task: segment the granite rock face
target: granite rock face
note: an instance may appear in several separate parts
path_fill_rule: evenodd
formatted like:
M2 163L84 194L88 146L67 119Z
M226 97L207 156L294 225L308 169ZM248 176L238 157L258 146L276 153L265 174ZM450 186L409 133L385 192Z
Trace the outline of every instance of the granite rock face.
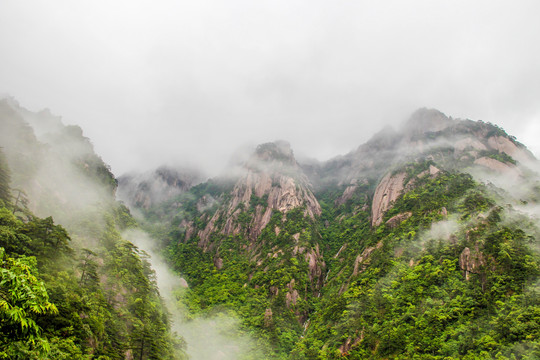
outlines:
M290 211L299 207L304 208L304 215L313 219L321 213L321 208L311 189L311 184L296 161L288 143L282 142L276 142L260 145L248 161L243 165L244 175L238 179L230 195L230 200L216 212L204 230L201 230L199 234L201 245L205 245L208 241L209 236L216 231L226 235L238 235L242 230L242 225L238 218L244 209L253 208L254 212L248 227L248 236L254 242L269 222L273 213L277 211L286 214ZM225 218L224 228L217 228L216 223L219 218Z
M521 170L513 164L504 163L498 160L492 158L486 157L480 157L474 161L474 164L484 167L496 172L504 174L509 175L514 178L519 178L522 174Z
M498 135L500 136L492 136L488 138L487 142L489 147L502 153L505 153L520 162L526 162L534 160L534 156L523 146L519 146L508 138Z
M403 184L407 173L401 172L400 173L394 174L389 173L381 180L374 193L372 207L372 226L377 226L381 224L384 215L392 206L395 201L402 193L405 187Z

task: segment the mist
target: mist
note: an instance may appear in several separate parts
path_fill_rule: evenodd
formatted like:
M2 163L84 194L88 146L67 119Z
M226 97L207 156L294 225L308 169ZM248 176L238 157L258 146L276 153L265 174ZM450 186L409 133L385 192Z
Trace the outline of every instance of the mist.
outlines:
M12 175L12 188L20 203L27 203L29 209L35 214L41 217L53 216L55 221L70 231L74 240L82 233L81 229L102 229L106 225L101 212L111 208L116 184L109 170L103 164L101 181L96 179L91 169L102 161L95 155L91 142L83 136L82 130L77 126L65 126L60 119L47 112L35 113L28 111L12 99L2 99L0 103L0 120L2 127L0 134L0 143L7 156ZM94 247L96 239L86 238L82 241L85 247Z
M0 142L12 168L13 178L12 185L16 192L20 190L32 212L41 217L53 216L54 221L67 229L76 249L98 249L102 246L99 234L107 230L107 217L118 204L114 200L114 189L111 184L102 183L87 173L88 165L79 161L94 154L92 143L83 136L80 127L64 126L61 119L48 113L32 113L12 100L1 100L0 105L0 122L3 130L0 134ZM230 313L216 313L211 316L194 316L181 303L182 292L188 288L187 282L179 275L172 271L160 254L161 249L157 247L158 242L141 229L130 229L121 234L121 238L130 242L149 256L149 263L155 273L158 290L170 314L171 328L185 343L185 351L191 360L231 360L260 358L258 346L261 340L254 340L243 331L239 319ZM157 188L152 188L152 196L163 195L159 192L167 190L166 178L162 178L163 183ZM184 177L187 181L198 181L198 175ZM180 189L173 189L169 196L179 193ZM163 201L163 196L159 196L152 201Z
M123 237L150 255L150 261L156 274L157 285L171 315L172 329L186 341L186 352L192 360L230 360L263 358L257 348L257 342L248 335L241 331L239 319L227 313L221 313L206 317L195 317L183 306L178 298L188 286L187 282L179 275L172 271L160 254L161 250L156 247L157 241L153 239L145 232L139 229L123 232Z
M454 117L480 119L501 125L538 154L540 79L540 51L536 43L540 28L536 15L540 9L538 2L466 1L361 2L283 1L231 1L224 3L214 0L186 3L167 1L68 2L60 0L32 3L9 0L0 3L0 93L10 94L34 111L49 108L53 114L62 114L65 124L79 124L116 175L135 170L149 170L168 163L195 164L210 173L219 172L237 147L245 144L254 145L278 139L288 140L297 153L323 160L351 151L385 125L399 123L420 106L436 108Z
M97 184L87 178L84 161L93 161L94 149L112 169L101 168L106 175L137 174L135 184L152 179L148 206L182 193L152 173L164 165L176 169L197 169L202 175L194 183L221 174L236 177L246 173L242 165L256 145L282 139L289 142L300 163L321 164L317 162L363 154L354 150L386 126L397 128L418 108L435 108L454 118L481 120L499 125L540 157L540 48L538 44L540 3L533 0L516 2L415 0L409 3L392 0L373 2L282 0L249 2L245 0L181 2L160 0L70 2L65 0L30 2L7 0L0 2L0 98L16 99L29 109L14 106L15 115L26 121L41 144L35 148L19 143L9 128L0 130L1 147L12 148L10 163L19 166L12 183L27 192L29 207L38 217L53 216L55 221L74 231L74 240L92 248L92 239L78 239L77 229L107 227L100 210L109 207L117 184ZM155 241L143 231L130 231L122 235L149 255L159 289L171 315L173 330L187 341L187 352L193 359L226 360L257 356L257 342L244 333L238 319L230 313L194 318L180 301L189 284L169 268L154 246ZM540 209L525 202L529 195L539 192L536 184L521 181L520 173L506 174L476 167L468 169L479 182L490 182L500 188L505 201L540 220ZM346 174L331 168L327 171L347 185L374 162L373 179L379 178L379 171L388 171L386 159L396 163L417 153L414 145L404 141L404 147L383 150ZM406 251L413 253L433 240L448 241L465 227L450 216L419 235ZM422 144L425 151L462 139ZM538 172L534 165L521 164L519 172ZM132 198L138 189L129 189L118 198ZM263 168L269 164L253 161L251 166ZM409 266L406 258L398 266Z

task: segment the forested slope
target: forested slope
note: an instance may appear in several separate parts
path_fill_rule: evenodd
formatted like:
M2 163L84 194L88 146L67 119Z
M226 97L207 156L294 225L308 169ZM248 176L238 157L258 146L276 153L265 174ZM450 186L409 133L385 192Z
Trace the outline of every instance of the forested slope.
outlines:
M540 181L538 161L520 142L493 124L450 118L435 110L421 109L397 130L385 129L351 152L322 163L298 163L289 144L282 141L262 144L227 174L203 181L199 173L163 167L152 173L122 177L120 194L141 216L136 222L125 205L115 200L118 182L77 126L66 126L49 112L31 113L9 99L0 102L0 357L18 359L184 359L190 344L171 332L171 318L164 305L148 255L121 236L129 229L150 231L171 266L188 282L175 293L180 304L175 315L187 324L209 320L195 331L224 329L217 322L240 320L217 344L199 334L211 346L224 346L207 353L223 359L535 359L540 357L539 220ZM236 333L248 336L233 342Z
M421 359L469 359L538 358L540 354L540 300L538 291L539 261L537 202L538 198L538 163L525 147L497 126L479 121L452 119L435 110L420 109L398 130L386 129L350 153L323 163L303 166L297 162L288 144L281 142L260 145L235 175L215 178L141 211L146 217L145 225L168 246L168 259L190 284L181 300L193 313L209 314L221 311L236 312L243 320L243 326L271 344L266 357L286 359Z
M48 112L32 113L18 106L12 99L0 101L0 229L0 359L184 359L181 340L171 335L168 315L156 286L155 277L145 254L120 236L121 231L137 226L127 208L115 200L116 181L109 169L95 153L89 140L83 137L81 129L74 126L65 126Z

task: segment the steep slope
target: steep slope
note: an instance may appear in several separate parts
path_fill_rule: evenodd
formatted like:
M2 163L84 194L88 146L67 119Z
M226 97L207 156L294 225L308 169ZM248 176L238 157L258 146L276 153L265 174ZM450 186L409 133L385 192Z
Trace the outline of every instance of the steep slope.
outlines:
M323 289L320 311L311 315L311 325L294 352L299 357L328 359L346 356L354 358L501 358L538 354L537 330L528 329L528 321L538 309L539 298L529 286L538 280L537 223L514 209L527 201L535 201L534 189L538 189L539 175L530 169L537 167L534 157L520 144L495 125L467 120L453 120L434 110L419 110L398 133L384 132L390 146L382 151L386 168L365 155L379 153L381 134L356 151L322 166L340 172L344 178L326 178L326 186L316 193L324 209L322 216L329 225L321 230L323 241L335 255L327 262L329 273ZM527 314L516 322L536 335L529 336L519 331L490 327L508 316L512 311ZM524 305L529 300L532 307Z
M242 308L242 317L254 327L261 338L269 337L280 353L287 354L292 348L292 340L300 335L314 300L318 296L324 279L325 265L318 241L317 220L321 213L321 208L312 191L311 185L295 159L289 145L283 142L261 144L235 174L234 179L214 179L199 185L151 210L155 213L169 213L163 220L168 220L172 230L169 235L170 258L186 278L190 288L186 302L193 312L210 312L217 306L226 306L232 309ZM214 287L219 285L228 294L219 294Z
M91 144L78 127L66 126L48 112L34 113L22 108L12 100L0 100L0 144L5 155L0 156L0 169L10 172L11 178L2 177L2 188L9 188L9 195L0 201L0 260L2 295L0 302L0 357L12 359L83 359L184 358L181 349L175 349L175 341L170 332L167 312L158 293L154 274L145 254L120 236L120 232L136 225L126 207L115 201L116 180L107 166L94 152Z
M199 232L200 246L205 247L209 240L210 235L218 231L225 235L237 235L246 230L245 234L251 241L256 241L262 231L269 223L273 213L281 213L285 215L291 210L302 208L304 216L308 216L312 219L321 212L320 207L312 192L307 178L302 172L295 160L289 145L281 142L260 145L250 159L244 166L245 174L236 183L230 195L231 197L226 206L222 206L214 215L203 231ZM246 228L239 217L246 211L252 211L250 222ZM226 219L223 228L219 229L216 224L220 218ZM274 231L279 232L279 227Z
M496 205L501 199L488 187L482 186L466 174L442 171L435 177L425 175L417 180L416 187L399 197L385 216L381 224L372 231L358 223L354 214L337 211L342 223L331 226L323 237L340 237L346 241L333 262L328 262L331 273L323 289L321 310L311 315L311 324L306 335L298 345L296 352L310 358L339 358L343 356L362 358L492 358L538 354L537 331L531 328L529 321L538 318L535 314L540 303L532 285L538 278L538 254L532 245L539 234L537 225L508 205L504 208ZM500 327L512 312L523 314L515 319L514 328Z
M108 207L113 203L117 182L109 168L94 151L89 139L84 137L80 128L76 126L63 126L57 117L49 131L44 130L50 119L50 115L46 116L41 128L41 134L38 138L31 124L39 124L40 113L32 113L20 107L12 100L0 100L0 117L2 129L0 140L12 172L13 188L25 192L20 195L29 198L29 208L39 216L52 216L68 228L72 222L76 222L81 215L94 209L98 203Z
M355 151L324 163L299 166L288 145L280 142L261 145L244 165L242 174L233 181L217 178L196 186L152 211L161 214L169 233L162 240L169 245L169 257L190 283L182 301L195 312L210 313L219 309L234 311L243 319L244 326L273 343L267 355L293 359L382 358L502 358L539 355L539 331L533 324L539 321L540 300L534 287L539 275L538 234L537 220L519 211L532 211L538 200L539 179L537 162L527 149L497 126L479 121L452 119L435 110L419 109L399 130L385 129ZM155 234L165 232L161 224ZM512 325L504 324L512 316Z
M522 174L530 173L529 164L536 162L533 155L523 146L497 126L479 121L452 119L434 109L420 109L397 131L385 129L356 150L342 157L338 157L329 161L310 173L312 183L320 184L320 188L336 186L341 187L347 184L339 201L343 202L353 194L353 190L364 184L374 187L372 209L372 225L379 225L383 214L404 190L406 186L403 180L411 180L410 174L399 170L409 163L432 162L428 170L432 175L440 169L459 170L473 174L480 180L498 181L503 177L527 183L527 178Z
M344 183L356 180L380 178L392 167L414 160L415 158L428 156L450 168L461 169L471 165L474 160L485 157L492 158L501 162L513 162L517 161L526 165L529 161L534 161L534 156L521 144L498 127L494 125L480 121L453 119L436 110L430 109L418 109L401 127L398 131L388 128L375 135L372 139L347 155L335 158L321 165L313 174L312 182L316 184L339 183Z

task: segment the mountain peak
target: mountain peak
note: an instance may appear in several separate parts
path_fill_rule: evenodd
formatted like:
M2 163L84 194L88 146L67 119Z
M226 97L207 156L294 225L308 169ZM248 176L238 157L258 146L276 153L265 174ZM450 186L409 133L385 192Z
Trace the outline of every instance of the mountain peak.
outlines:
M258 161L269 162L274 162L274 161L292 165L296 164L293 152L290 145L287 141L277 140L277 141L265 143L258 145L256 149L252 158Z
M435 132L440 131L447 127L452 123L452 119L448 117L443 113L436 109L424 108L420 108L413 113L405 123L402 128L407 132L414 133L420 133Z

